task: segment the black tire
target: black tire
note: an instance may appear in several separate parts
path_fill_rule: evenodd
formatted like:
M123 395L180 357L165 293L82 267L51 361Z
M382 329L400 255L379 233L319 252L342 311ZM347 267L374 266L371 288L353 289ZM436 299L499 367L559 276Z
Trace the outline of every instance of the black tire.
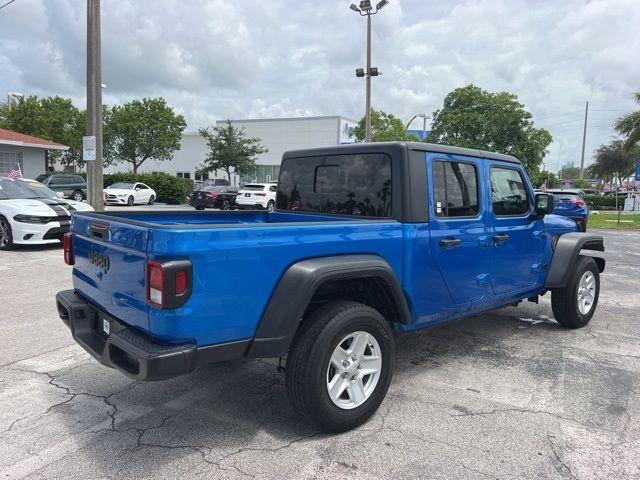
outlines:
M388 323L377 310L363 304L347 301L338 301L321 307L304 320L297 333L287 358L285 379L288 396L294 408L298 413L317 424L325 432L344 432L363 424L376 412L385 397L392 377L395 351L392 333ZM380 374L374 388L363 403L350 409L345 409L336 405L329 395L327 384L330 373L330 360L333 353L343 339L354 332L365 332L374 337L380 349L381 363Z
M0 250L10 250L14 248L13 238L12 233L11 226L7 219L3 216L0 216Z
M270 200L267 205L267 211L269 212L273 212L275 208L275 202L272 200Z
M133 196L129 196L127 200L127 205L129 206L133 206L134 204L134 198Z
M565 288L553 289L551 300L553 313L556 320L559 324L567 328L580 328L586 326L592 318L596 308L599 296L600 285L598 268L596 262L591 257L580 256L577 261L568 281ZM592 272L595 289L593 301L590 304L588 311L584 312L580 310L579 302L580 298L580 284L581 280L585 274L588 278L587 272Z
M71 198L73 200L79 202L83 201L85 197L82 191L77 190L72 193Z
M195 207L196 210L204 210L204 207Z
M221 206L221 210L230 210L230 204L229 200L225 199L225 201L224 199Z
M148 201L148 205L152 205L154 203L155 199L154 195L151 195Z

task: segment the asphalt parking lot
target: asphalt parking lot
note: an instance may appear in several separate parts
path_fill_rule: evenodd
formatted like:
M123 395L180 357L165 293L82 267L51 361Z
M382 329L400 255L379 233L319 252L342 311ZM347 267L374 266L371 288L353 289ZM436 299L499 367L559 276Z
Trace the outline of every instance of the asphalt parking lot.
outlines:
M63 263L60 247L32 248L0 253L0 346L0 478L327 478L421 478L444 479L519 478L640 479L640 235L636 233L601 232L605 238L607 264L597 313L587 328L574 331L561 329L552 318L548 295L538 304L526 303L398 338L395 376L387 398L376 416L361 428L341 435L322 435L295 415L288 402L282 378L272 361L237 361L204 367L185 377L157 383L138 383L93 361L71 338L68 328L58 319L54 304L55 292L71 287L70 268Z

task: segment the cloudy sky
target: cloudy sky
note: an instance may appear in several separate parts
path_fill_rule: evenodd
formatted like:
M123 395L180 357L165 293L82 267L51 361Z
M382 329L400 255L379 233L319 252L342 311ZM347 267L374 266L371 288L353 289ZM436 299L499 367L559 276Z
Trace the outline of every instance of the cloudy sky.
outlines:
M534 115L535 124L549 129L555 137L545 164L552 169L559 163L574 161L579 165L585 100L591 102L586 154L589 162L593 149L610 138L612 120L636 107L630 95L640 88L640 6L637 0L392 0L374 19L374 63L384 75L373 80L373 107L393 113L406 120L416 113L435 111L450 90L471 83L491 91L514 92ZM350 0L102 0L103 79L105 104L121 103L137 97L162 96L187 118L189 131L225 118L258 118L338 114L357 119L364 114L364 81L354 76L354 69L364 64L365 21L348 8ZM86 4L85 0L17 0L0 10L0 98L11 90L40 96L57 95L73 98L76 105L84 107Z

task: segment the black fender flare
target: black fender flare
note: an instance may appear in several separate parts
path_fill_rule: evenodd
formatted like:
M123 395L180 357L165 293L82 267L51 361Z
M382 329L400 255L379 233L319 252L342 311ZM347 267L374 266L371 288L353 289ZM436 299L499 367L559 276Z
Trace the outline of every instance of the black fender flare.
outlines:
M307 307L318 288L327 281L374 277L382 280L396 303L395 307L399 314L399 323L410 323L411 319L406 300L397 278L392 268L383 258L376 255L363 254L322 257L304 260L291 265L285 272L278 283L264 312L253 341L247 353L247 357L256 358L277 357L286 355Z
M556 242L551 263L544 287L545 289L562 288L567 284L570 273L570 268L576 261L582 250L589 250L590 256L593 256L598 266L600 272L604 271L605 265L605 259L594 252L604 252L605 248L602 236L579 232L571 232L559 236Z

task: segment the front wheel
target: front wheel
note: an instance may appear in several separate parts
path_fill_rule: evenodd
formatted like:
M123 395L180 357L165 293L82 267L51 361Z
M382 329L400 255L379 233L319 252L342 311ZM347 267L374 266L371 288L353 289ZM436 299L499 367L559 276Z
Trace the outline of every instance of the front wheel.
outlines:
M134 204L134 198L133 196L129 196L127 201L127 205L129 206L133 206Z
M575 264L575 266L565 287L552 290L552 311L557 322L567 328L578 328L586 326L594 314L598 301L600 284L598 267L593 258L581 256Z
M0 250L9 250L13 248L13 240L11 226L6 218L0 215Z
M365 423L377 410L385 396L392 378L394 350L392 333L387 322L377 310L356 302L342 301L328 304L318 309L303 321L288 356L286 367L286 385L289 398L296 411L328 432L344 432Z
M71 197L74 201L81 202L84 198L84 196L82 192L78 190L76 191L74 191Z
M229 200L225 199L222 204L221 209L224 210L230 210L230 204Z

